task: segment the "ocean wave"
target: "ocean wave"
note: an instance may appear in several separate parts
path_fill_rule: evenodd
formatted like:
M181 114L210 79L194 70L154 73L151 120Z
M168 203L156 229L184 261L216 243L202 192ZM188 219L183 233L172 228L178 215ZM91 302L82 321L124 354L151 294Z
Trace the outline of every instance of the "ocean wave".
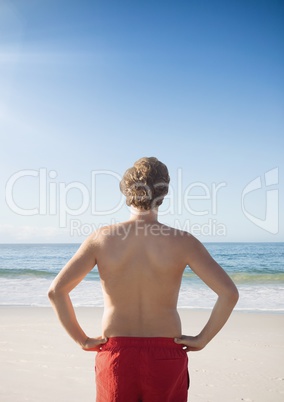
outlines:
M236 284L268 284L272 283L276 284L284 284L284 272L246 272L240 271L242 272L228 273L231 278ZM186 271L183 276L184 281L191 281L195 282L200 280L195 273Z
M236 284L284 284L284 272L245 272L241 272L229 273L229 275ZM30 277L37 278L41 278L52 279L57 275L59 271L57 270L37 269L33 268L0 268L0 278L15 279L22 279ZM190 282L195 283L201 281L196 274L189 270L185 270L183 277L183 282ZM86 277L85 280L95 280L99 281L99 276L98 271L95 267Z
M284 284L284 273L256 273L258 274L244 273L240 273L230 274L230 276L235 283L240 284L266 284L273 283Z
M44 278L51 278L55 276L56 275L54 272L50 271L33 269L16 269L18 268L10 269L2 269L4 268L0 269L0 278L6 278L11 279L31 277Z
M29 268L31 269L13 268L1 268L0 271L0 278L11 279L17 279L34 278L51 279L55 277L58 273L58 271L53 270L35 269ZM87 275L86 280L94 280L99 279L98 274L95 270L93 271L92 271Z

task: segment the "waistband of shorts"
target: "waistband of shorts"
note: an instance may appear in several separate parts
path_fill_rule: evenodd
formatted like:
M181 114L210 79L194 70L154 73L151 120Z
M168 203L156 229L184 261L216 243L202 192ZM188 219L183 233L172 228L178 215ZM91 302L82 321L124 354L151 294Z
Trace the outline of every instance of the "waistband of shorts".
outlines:
M105 345L109 347L121 347L125 346L148 347L154 346L161 347L161 346L166 347L173 347L179 349L181 348L181 345L174 342L174 338L162 337L129 337L119 336L117 337L110 337Z

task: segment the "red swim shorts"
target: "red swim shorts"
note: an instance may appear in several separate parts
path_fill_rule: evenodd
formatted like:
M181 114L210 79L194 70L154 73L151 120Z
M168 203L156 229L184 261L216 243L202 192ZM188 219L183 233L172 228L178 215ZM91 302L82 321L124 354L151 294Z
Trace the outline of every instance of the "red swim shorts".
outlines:
M114 337L109 339L107 343L102 346L101 351L97 352L95 366L96 376L97 402L186 402L189 384L188 365L188 360L187 353L183 350L182 345L176 344L172 338Z

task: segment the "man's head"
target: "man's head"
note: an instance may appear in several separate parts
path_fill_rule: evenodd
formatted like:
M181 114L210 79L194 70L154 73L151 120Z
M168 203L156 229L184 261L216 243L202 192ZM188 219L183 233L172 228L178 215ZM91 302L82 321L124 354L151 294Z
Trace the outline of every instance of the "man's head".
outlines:
M161 205L165 196L168 192L168 187L170 179L167 167L155 157L143 157L134 163L134 166L128 169L125 173L120 183L120 190L126 197L126 202L128 206L132 206L138 209L145 211L156 208Z

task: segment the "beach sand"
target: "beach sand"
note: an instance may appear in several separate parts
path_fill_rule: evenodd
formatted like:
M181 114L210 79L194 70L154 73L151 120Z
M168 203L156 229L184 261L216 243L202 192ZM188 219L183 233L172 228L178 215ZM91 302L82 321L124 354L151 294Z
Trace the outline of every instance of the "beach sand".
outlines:
M95 402L94 363L95 353L82 351L63 330L51 308L27 307L0 307L1 320L0 351L0 402L16 402L29 401L40 402L77 401ZM191 381L188 401L193 402L230 402L237 401L282 402L284 398L284 315L234 312L226 326L203 351L189 353L189 366ZM102 308L77 308L76 313L80 323L89 336L99 336ZM193 335L197 333L207 320L209 312L181 309L180 313L183 324L183 333Z

